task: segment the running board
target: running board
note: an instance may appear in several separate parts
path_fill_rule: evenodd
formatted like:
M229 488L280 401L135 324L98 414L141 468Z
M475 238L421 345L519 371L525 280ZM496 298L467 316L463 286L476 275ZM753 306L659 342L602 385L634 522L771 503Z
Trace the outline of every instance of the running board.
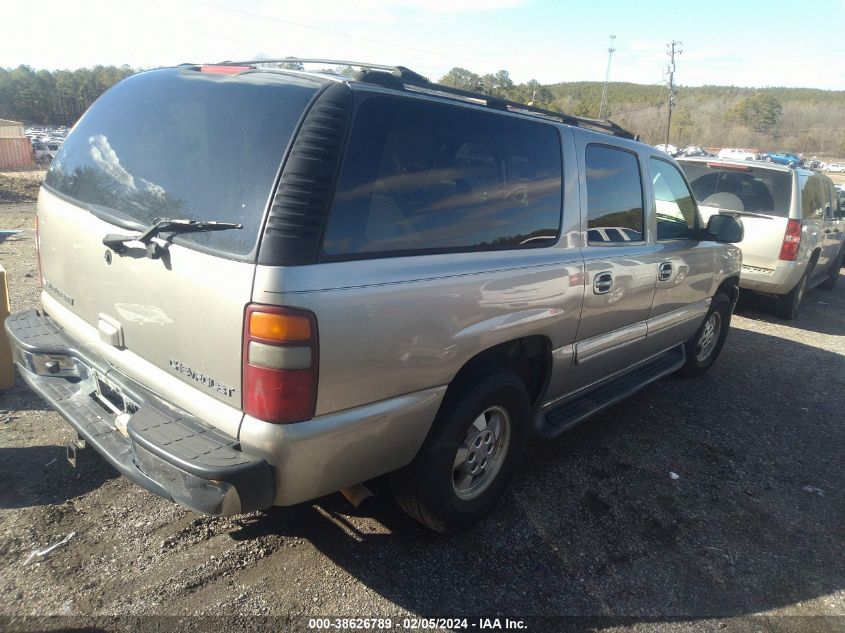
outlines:
M653 382L676 371L682 367L686 358L683 344L645 361L622 373L611 377L568 398L550 408L535 415L533 422L535 434L542 438L553 438L571 429L592 415L624 399Z

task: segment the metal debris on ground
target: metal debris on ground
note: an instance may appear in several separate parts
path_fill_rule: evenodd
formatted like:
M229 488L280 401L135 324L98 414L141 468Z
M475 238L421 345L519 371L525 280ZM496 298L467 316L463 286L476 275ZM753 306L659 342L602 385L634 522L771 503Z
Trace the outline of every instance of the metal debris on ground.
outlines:
M64 539L41 550L34 550L29 556L23 564L27 565L34 560L37 562L44 560L55 551L68 543L76 534L75 532L70 532Z
M669 471L669 477L673 480L678 480L680 477L681 476L672 471Z
M807 492L816 494L822 497L826 495L823 490L817 487L808 485L801 489Z

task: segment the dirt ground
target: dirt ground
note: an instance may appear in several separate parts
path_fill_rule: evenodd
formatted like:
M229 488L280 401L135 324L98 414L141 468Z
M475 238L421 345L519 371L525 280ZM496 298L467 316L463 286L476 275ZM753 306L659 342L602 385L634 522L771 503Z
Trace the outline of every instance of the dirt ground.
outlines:
M434 536L403 516L377 481L378 497L358 511L337 494L303 505L223 519L199 516L143 491L97 460L73 471L64 458L64 445L76 437L70 427L22 384L0 395L0 630L208 630L308 630L308 617L393 617L394 628L404 627L403 617L470 617L469 628L481 617L524 618L529 630L674 631L845 631L845 428L845 279L832 291L812 290L800 319L790 323L767 315L764 303L742 301L720 361L702 379L664 379L557 440L532 443L510 492L494 514L474 529L453 537ZM0 243L0 260L8 271L12 311L37 305L34 253L34 204L0 205L0 228L24 228L23 232ZM31 553L74 533L70 541L44 561L24 564ZM25 616L61 616L44 620Z

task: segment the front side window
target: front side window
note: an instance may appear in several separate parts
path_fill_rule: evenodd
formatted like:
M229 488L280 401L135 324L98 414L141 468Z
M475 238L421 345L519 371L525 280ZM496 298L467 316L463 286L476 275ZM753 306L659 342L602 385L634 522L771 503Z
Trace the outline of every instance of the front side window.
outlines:
M671 164L653 157L650 162L655 201L655 210L657 222L657 240L692 239L699 224L697 208L691 193L679 171Z
M377 96L366 98L358 107L323 240L322 257L329 260L441 252L527 248L549 246L556 242L560 225L562 184L560 139L557 130L551 125L473 109L404 98Z
M585 152L588 219L587 240L592 245L644 240L644 219L642 187L637 157L632 153L619 149L598 145L588 145Z

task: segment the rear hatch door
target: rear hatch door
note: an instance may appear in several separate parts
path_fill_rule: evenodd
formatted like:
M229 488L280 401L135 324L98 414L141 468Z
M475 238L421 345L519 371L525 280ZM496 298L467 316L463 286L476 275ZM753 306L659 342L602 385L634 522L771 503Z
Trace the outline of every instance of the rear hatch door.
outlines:
M312 80L251 69L210 73L198 66L143 72L118 84L97 101L76 126L49 169L39 203L41 269L47 298L42 302L67 329L86 330L98 340L110 361L119 369L157 391L169 392L167 381L184 383L233 407L241 409L241 352L244 311L251 295L257 246L263 218L281 163L301 117L320 86ZM242 224L242 229L178 235L167 245L168 234L161 235L164 254L153 260L139 242L129 242L121 253L102 244L106 234L135 235L158 218L213 220Z

